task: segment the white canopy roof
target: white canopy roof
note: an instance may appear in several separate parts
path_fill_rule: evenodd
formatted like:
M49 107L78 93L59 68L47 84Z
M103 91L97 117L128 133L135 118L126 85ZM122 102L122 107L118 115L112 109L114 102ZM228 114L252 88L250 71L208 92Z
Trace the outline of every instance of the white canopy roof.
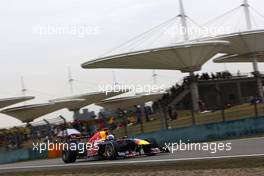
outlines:
M264 38L264 30L254 30L256 31L251 31L239 32L226 35L216 36L218 37L199 39L203 41L212 40L222 40L229 41L230 43L229 47L226 47L223 51L223 53L232 54L252 54L252 53L256 54L263 53L264 51L264 44L263 46Z
M229 42L220 40L217 41L209 41L186 43L167 47L145 50L127 53L105 57L86 62L82 64L82 68L115 68L138 69L161 69L176 70L180 70L184 72L196 71L200 70L202 65L215 55L219 53L229 45Z
M107 110L116 110L119 108L124 110L132 107L135 105L139 105L143 104L147 102L154 101L158 100L164 93L154 93L150 94L144 94L132 96L123 97L119 98L111 98L106 100L100 101L102 102L96 103L96 104L103 107Z
M36 98L32 96L26 96L24 97L18 97L8 98L0 99L0 108L8 107L8 106L19 103L25 101L30 100Z
M55 102L65 100L77 99L81 99L84 101L75 102L70 103L72 104L68 104L67 108L70 110L79 110L81 108L89 105L100 101L106 99L120 94L125 92L107 92L109 93L101 92L92 92L94 93L90 93L78 95L67 97L51 100L51 102Z
M1 113L14 117L22 121L23 122L30 122L37 118L42 116L59 110L69 106L75 103L77 103L84 100L66 100L64 101L60 101L47 103L41 104L35 104L22 106L11 108L5 109L1 111Z
M73 96L57 99L52 100L51 99L49 103L37 104L29 105L16 107L2 110L0 112L16 118L22 121L23 122L30 122L37 118L42 116L59 110L64 108L68 108L70 110L77 110L85 106L95 103L113 96L120 94L124 92L108 92L107 94L104 92L93 92L95 93L90 93Z
M257 54L252 53L254 54L241 54L225 55L214 59L213 62L218 63L224 63L241 62L252 62L254 58L257 58L257 61L260 62L264 62L264 53L260 54L261 53Z

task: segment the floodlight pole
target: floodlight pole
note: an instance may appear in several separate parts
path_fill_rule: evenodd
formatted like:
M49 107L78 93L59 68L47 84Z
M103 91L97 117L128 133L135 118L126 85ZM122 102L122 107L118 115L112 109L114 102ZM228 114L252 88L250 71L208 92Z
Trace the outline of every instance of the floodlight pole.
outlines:
M27 95L26 94L27 89L25 87L24 79L22 75L21 80L21 91L23 96Z
M112 78L113 84L114 86L118 85L118 83L116 77L115 71L113 69L112 74Z
M72 74L71 69L72 68L68 67L68 80L70 87L70 93L72 96L73 92L73 83L74 79L72 78Z
M257 84L258 96L260 96L263 101L264 97L263 92L263 87L262 80L259 76L259 71L257 58L256 55L253 59L253 63L252 61L254 73L256 77L257 81ZM250 12L248 0L243 0L243 2L242 6L244 7L245 19L246 20L247 30L251 30L252 29L252 25L250 16Z
M157 85L157 76L158 76L155 69L154 71L153 69L152 73L153 81L153 85Z

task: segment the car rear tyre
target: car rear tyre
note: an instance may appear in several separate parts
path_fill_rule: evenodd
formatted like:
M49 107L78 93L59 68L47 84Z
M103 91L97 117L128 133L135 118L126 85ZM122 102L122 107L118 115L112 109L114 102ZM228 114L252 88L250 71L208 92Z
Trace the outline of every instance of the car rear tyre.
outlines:
M143 150L145 154L145 155L150 156L156 155L156 153L154 153L150 150L153 148L159 148L158 145L157 141L154 139L144 139L150 143L150 145L148 145L142 146Z
M105 153L106 159L111 160L112 160L116 159L117 155L117 150L116 146L114 142L110 142L106 144L105 149Z
M152 156L156 154L154 153L152 153L151 148L152 148L151 145L145 145L143 146L142 147L142 148L144 152L144 154L148 156Z

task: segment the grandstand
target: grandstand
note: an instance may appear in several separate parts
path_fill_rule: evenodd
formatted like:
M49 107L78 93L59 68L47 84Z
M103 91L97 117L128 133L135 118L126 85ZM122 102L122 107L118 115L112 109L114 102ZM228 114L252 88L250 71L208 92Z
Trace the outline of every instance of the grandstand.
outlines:
M201 76L197 75L200 98L206 105L207 109L212 110L219 109L219 107L228 105L228 104L233 106L238 105L245 103L249 103L257 94L258 90L256 82L256 76L252 73L237 73L231 74L227 72L222 73L228 73L229 77L217 77L218 72L217 74L212 73L208 74L207 72L202 75L211 75L205 79ZM191 105L189 101L191 96L188 92L188 86L187 86L177 93L174 99L170 104L174 106L178 109L191 109ZM264 81L264 75L262 73L260 76L263 83Z

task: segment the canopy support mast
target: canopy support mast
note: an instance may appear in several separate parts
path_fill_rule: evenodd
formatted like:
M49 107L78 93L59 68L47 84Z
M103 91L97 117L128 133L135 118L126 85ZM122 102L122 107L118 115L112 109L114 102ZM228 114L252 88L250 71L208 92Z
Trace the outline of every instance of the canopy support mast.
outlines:
M256 55L253 59L253 63L252 61L254 73L257 79L257 86L258 96L260 96L263 101L264 97L263 92L263 87L262 80L259 76L259 71L257 58ZM247 30L252 30L252 25L250 16L250 12L248 0L243 0L243 4L242 5L244 8L245 17Z
M190 76L191 80L190 85L190 89L192 100L192 109L194 112L198 112L199 110L198 102L199 100L199 95L198 84L196 80L195 81L195 76L193 71L190 72ZM179 0L180 13L179 16L181 20L182 30L182 31L184 35L184 40L185 42L189 40L188 29L186 17L187 19L187 17L185 13L184 6L182 0Z
M181 19L182 31L184 35L184 41L188 41L189 39L188 33L188 29L186 17L187 17L185 13L185 12L182 0L179 0L180 12L180 14L178 15L180 18Z

